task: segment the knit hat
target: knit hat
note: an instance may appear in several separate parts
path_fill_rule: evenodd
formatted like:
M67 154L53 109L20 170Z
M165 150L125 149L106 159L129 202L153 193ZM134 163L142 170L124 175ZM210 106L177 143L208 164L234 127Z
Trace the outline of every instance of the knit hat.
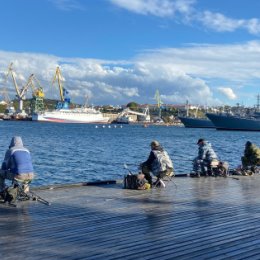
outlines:
M198 144L205 141L204 139L199 139L197 143Z
M160 145L160 143L158 141L154 140L151 142L151 146L154 147L159 147Z

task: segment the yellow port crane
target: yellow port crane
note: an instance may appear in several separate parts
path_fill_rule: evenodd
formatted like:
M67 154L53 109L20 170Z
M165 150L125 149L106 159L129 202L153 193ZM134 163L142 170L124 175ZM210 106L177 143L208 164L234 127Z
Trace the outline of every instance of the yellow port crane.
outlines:
M53 84L57 81L59 89L60 95L60 99L61 101L57 103L56 108L59 109L68 109L70 104L70 97L68 96L69 92L62 86L62 81L64 81L64 79L62 75L61 71L59 67L57 67L55 73L52 83Z
M30 74L32 75L29 77L28 83L31 87L32 91L32 95L33 97L44 98L45 96L43 89L43 88L40 83L39 81L34 74ZM35 85L35 81L38 86L36 89Z
M58 83L58 84L60 95L61 102L64 102L64 97L63 88L62 84L63 78L61 71L59 67L57 67L55 73L52 83L53 84L54 84L56 80Z
M32 92L32 96L31 105L32 113L43 112L44 110L44 99L45 95L42 87L39 81L34 74L31 74L28 81L30 83L27 83L31 86ZM37 84L37 87L34 85Z
M25 100L25 96L29 88L30 86L32 90L32 94L33 98L37 98L36 103L43 103L44 94L43 89L39 81L35 76L34 74L31 74L26 84L20 89L19 88L16 80L16 76L14 71L13 68L13 63L11 63L8 68L8 70L6 76L6 81L8 77L11 76L15 87L16 93L17 99L18 97L19 106L18 113L24 113L23 108L23 100ZM35 86L35 81L38 86L39 86L37 89Z

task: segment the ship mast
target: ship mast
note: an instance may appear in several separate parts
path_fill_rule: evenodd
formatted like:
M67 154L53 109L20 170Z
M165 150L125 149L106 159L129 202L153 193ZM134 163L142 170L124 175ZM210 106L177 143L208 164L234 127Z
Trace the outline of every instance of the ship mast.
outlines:
M260 95L258 93L257 98L257 107L256 108L258 112L260 109Z
M155 98L157 102L157 106L159 110L159 118L161 118L161 106L162 102L160 94L158 89L157 89L155 94Z

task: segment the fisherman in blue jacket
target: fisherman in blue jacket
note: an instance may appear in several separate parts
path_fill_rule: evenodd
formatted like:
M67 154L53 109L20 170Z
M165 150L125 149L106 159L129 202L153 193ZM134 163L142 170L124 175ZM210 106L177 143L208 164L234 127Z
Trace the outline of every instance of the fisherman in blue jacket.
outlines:
M22 138L20 136L16 136L12 138L12 139L8 150L6 151L5 156L0 172L0 192L4 190L5 188L5 179L13 180L16 179L21 181L21 182L25 181L27 182L31 181L34 177L34 172L30 153L28 149L23 146ZM24 191L26 192L30 191L28 185Z
M198 155L193 161L193 171L195 172L195 176L198 177L200 177L201 173L203 175L207 175L209 165L210 165L213 160L218 160L218 158L210 143L203 139L199 139L197 143L198 147Z

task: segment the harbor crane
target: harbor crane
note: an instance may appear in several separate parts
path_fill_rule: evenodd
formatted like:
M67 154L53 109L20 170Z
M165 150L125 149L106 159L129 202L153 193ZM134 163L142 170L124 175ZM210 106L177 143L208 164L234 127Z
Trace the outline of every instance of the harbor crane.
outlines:
M41 112L44 111L44 99L45 95L42 87L39 81L34 74L31 74L30 78L29 76L28 84L31 88L32 92L32 97L31 108L33 113ZM37 84L37 88L36 86Z
M25 96L29 88L31 87L34 106L35 108L36 106L36 110L42 110L44 109L43 102L44 94L43 89L39 81L34 74L31 74L27 81L27 82L20 90L19 88L16 79L15 73L13 69L13 63L11 63L8 68L6 79L10 76L12 77L13 83L15 87L16 93L16 95L18 99L19 104L18 113L25 114L24 110L23 109L23 101L25 100ZM38 87L36 89L36 83Z
M59 89L60 95L60 102L58 102L56 108L61 109L68 109L69 107L70 101L70 97L68 96L69 92L62 86L62 82L64 79L62 75L61 71L59 67L57 67L55 73L52 83L53 84L57 81Z
M16 92L16 96L17 96L19 104L18 113L24 113L23 108L23 101L25 98L26 93L29 87L30 81L30 76L25 86L20 89L19 88L16 79L15 73L13 69L13 63L11 63L8 68L8 70L6 76L6 80L8 79L9 75L11 76L15 87Z
M64 97L63 88L62 84L63 78L61 71L59 67L57 67L55 73L52 83L52 84L56 83L54 82L57 81L59 89L61 102L64 102Z

